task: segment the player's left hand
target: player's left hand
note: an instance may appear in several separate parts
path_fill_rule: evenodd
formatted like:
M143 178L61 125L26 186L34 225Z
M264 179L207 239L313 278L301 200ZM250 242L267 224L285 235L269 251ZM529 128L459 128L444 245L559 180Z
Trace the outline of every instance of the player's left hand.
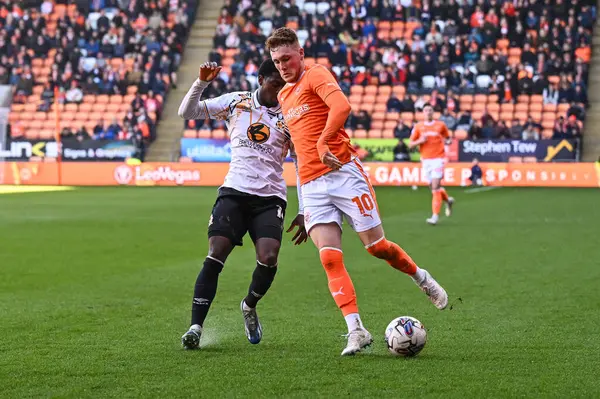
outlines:
M286 232L291 232L297 225L298 229L292 239L295 245L299 245L307 241L308 237L307 230L306 232L305 225L304 217L302 214L298 214L295 219L291 222L290 226Z
M335 155L329 151L328 151L323 154L323 155L321 159L321 162L331 169L335 171L339 170L343 165Z

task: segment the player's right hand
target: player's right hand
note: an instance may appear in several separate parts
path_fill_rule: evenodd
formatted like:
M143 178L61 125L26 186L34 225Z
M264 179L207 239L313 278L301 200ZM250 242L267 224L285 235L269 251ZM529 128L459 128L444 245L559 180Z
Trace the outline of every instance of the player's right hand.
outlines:
M339 170L343 165L336 156L329 151L328 151L321 157L321 162L331 169L335 171Z
M214 62L205 62L200 66L199 71L199 79L205 82L209 82L215 79L218 75L222 68L221 66Z

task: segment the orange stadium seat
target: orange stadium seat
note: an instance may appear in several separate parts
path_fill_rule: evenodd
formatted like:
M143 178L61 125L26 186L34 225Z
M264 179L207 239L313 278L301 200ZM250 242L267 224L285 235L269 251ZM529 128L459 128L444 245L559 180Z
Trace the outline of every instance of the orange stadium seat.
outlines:
M223 139L227 138L226 131L222 129L217 129L212 131L212 138L217 139Z
M211 131L207 129L202 129L198 131L198 138L211 138Z
M385 112L379 111L375 111L372 115L372 119L373 121L377 121L381 120L381 121L385 120L386 117Z
M353 137L356 138L367 138L368 136L367 131L363 129L358 129L354 131L354 133Z
M364 91L364 87L359 85L352 85L350 89L350 95L362 95Z
M388 130L389 129L395 129L395 127L399 124L397 123L399 122L395 121L387 120L384 125L384 129Z
M375 105L374 109L374 113L383 113L387 112L387 109L386 102L377 102Z
M384 121L380 119L378 120L373 120L371 124L371 128L374 129L383 129L384 127Z
M362 110L366 111L370 113L373 111L374 107L374 103L372 102L362 102L359 107L360 110L362 111Z
M386 120L392 120L396 122L400 117L401 114L397 112L387 112L386 115Z
M365 95L372 95L374 96L378 91L378 87L375 85L369 85L367 86L366 86L364 91Z
M543 128L546 129L553 129L554 127L554 123L555 123L554 119L543 119L541 123Z
M184 132L183 137L186 138L197 138L198 135L197 134L196 130L190 129L185 129Z
M382 138L382 129L370 129L368 133L368 138Z
M382 138L384 138L389 139L394 138L394 130L392 129L384 129L382 132Z

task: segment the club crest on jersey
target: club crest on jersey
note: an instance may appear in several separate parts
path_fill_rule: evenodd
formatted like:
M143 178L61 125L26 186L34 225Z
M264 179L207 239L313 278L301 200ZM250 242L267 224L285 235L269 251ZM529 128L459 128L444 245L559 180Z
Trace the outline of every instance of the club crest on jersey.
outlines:
M265 143L269 139L270 135L270 131L269 127L262 123L253 123L248 127L247 132L247 137L253 142L259 144Z

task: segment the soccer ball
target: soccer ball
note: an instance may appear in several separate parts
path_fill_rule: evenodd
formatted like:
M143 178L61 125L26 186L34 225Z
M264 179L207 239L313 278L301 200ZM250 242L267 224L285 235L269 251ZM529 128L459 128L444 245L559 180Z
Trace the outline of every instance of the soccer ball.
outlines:
M401 316L391 321L387 327L385 333L385 340L389 351L395 355L409 357L416 356L425 346L427 339L427 333L425 328L419 320L409 316Z

